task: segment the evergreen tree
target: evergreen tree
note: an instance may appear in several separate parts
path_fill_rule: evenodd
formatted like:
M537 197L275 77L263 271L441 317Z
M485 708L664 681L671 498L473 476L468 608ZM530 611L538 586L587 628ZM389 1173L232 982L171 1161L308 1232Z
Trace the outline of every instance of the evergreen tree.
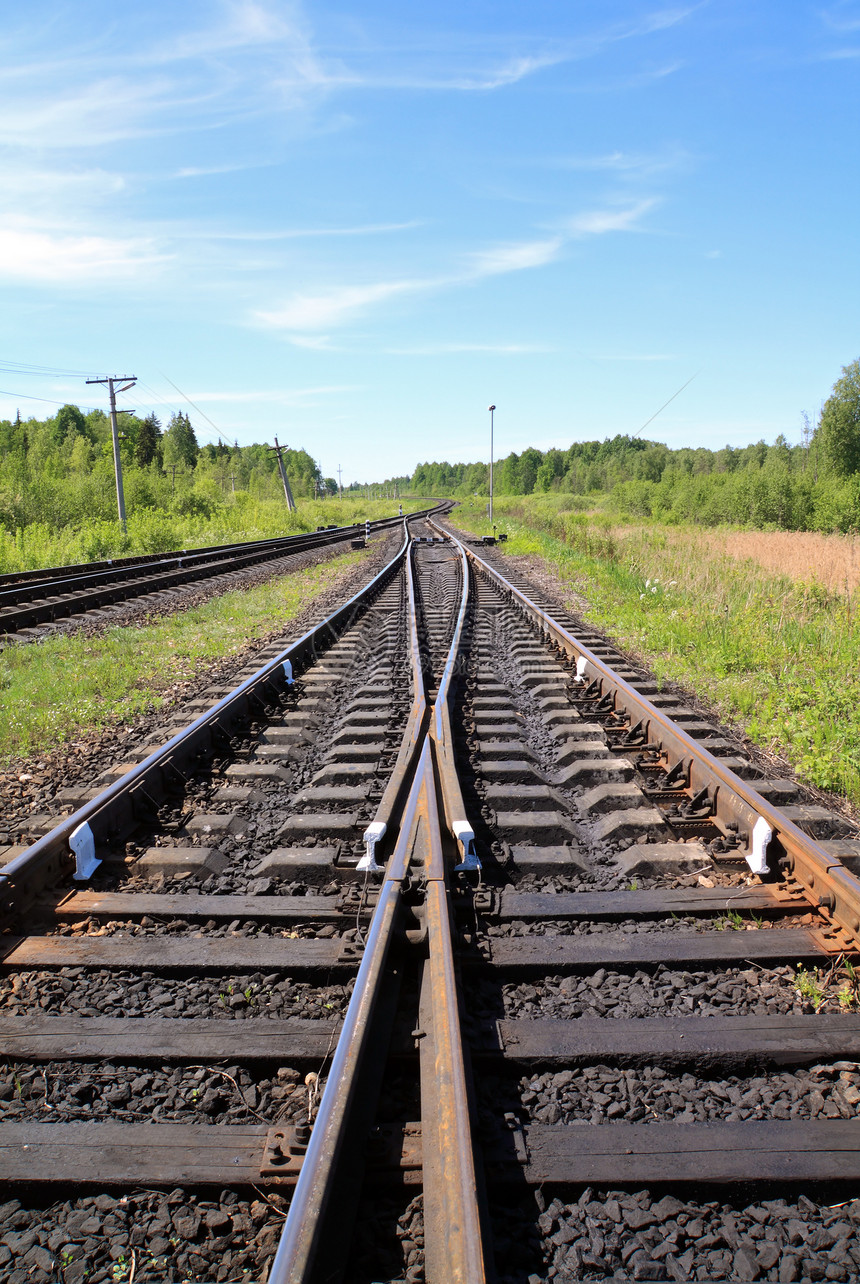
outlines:
M199 450L197 440L187 415L179 412L172 416L163 438L165 464L183 464L192 469L196 466Z
M154 413L143 420L139 428L135 453L136 462L143 467L148 466L155 458L158 452L161 435L160 421Z

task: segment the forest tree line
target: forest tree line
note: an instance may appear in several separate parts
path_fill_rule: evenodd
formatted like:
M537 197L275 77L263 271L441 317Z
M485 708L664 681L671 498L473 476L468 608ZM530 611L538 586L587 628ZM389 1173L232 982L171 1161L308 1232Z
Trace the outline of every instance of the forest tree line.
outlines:
M0 420L0 524L11 532L39 522L53 529L86 521L112 521L117 517L111 428L108 416L98 409L85 414L75 405L65 405L49 419ZM262 443L242 447L224 443L199 445L189 417L177 411L163 429L156 415L141 418L129 412L117 415L125 497L128 513L148 509L183 516L208 516L238 493L260 500L284 497L275 453ZM283 456L295 498L337 494L337 482L323 476L318 465L304 449L286 450Z
M844 368L814 427L806 416L801 444L790 444L782 434L771 445L763 441L741 447L671 449L660 442L622 435L610 439L575 442L565 450L529 448L494 462L493 489L497 495L526 495L543 492L559 492L587 500L606 502L622 517L651 517L665 521L689 521L709 525L723 523L791 529L847 532L860 530L860 360ZM436 462L419 464L408 483L414 495L486 495L489 491L489 466L485 463L454 464Z

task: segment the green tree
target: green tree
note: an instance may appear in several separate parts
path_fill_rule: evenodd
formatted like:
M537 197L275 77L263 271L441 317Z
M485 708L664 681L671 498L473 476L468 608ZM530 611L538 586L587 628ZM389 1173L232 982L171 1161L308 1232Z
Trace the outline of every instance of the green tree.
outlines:
M193 429L187 416L179 412L172 416L163 438L163 452L165 465L183 464L192 469L196 466L198 457L198 444Z
M137 442L135 452L135 460L140 466L145 467L149 465L157 455L161 438L160 422L154 413L143 420L138 431Z
M67 436L82 435L86 434L87 426L84 415L76 405L66 404L58 411L54 421L54 438L57 443L64 441Z
M842 368L842 377L835 382L830 396L824 406L816 435L824 459L832 472L839 476L845 477L860 471L860 359Z

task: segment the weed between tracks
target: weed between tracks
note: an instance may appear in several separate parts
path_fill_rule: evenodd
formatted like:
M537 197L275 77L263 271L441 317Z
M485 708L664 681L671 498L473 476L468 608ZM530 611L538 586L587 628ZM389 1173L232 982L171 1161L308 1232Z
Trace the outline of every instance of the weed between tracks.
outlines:
M674 681L693 691L703 691L723 718L741 723L750 739L773 752L784 754L804 780L860 803L860 635L852 592L831 592L818 582L801 582L769 573L750 560L742 562L715 549L699 532L659 527L617 528L604 517L560 511L557 503L503 497L496 504L497 527L508 532L507 554L538 556L561 581L560 593L586 600L572 603L588 620L644 659L660 682ZM471 500L453 511L454 522L481 535L489 531L482 503Z
M230 591L190 610L169 615L141 627L115 627L90 638L81 633L50 637L37 643L10 646L0 654L0 759L29 755L55 747L83 731L129 721L168 702L177 684L193 678L206 664L240 653L248 642L275 633L329 587L363 555L359 552L345 554L325 563L244 591Z

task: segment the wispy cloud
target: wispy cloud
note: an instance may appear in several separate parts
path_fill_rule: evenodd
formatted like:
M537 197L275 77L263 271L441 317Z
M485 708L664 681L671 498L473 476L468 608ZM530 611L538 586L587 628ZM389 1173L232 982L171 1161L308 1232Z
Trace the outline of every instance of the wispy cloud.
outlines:
M860 47L857 43L857 36L860 31L860 6L856 0L838 0L835 4L819 11L819 15L828 43L842 39L848 39L851 43L836 43L835 47L827 48L817 55L818 59L824 61L853 60L860 57Z
M426 278L409 278L379 282L371 284L333 287L318 293L296 293L281 307L271 310L259 310L254 318L266 327L288 330L320 330L343 324L371 307L399 296L420 294L465 284L488 277L545 265L557 255L563 243L561 236L547 240L504 245L473 253L466 259L464 267L458 272Z
M678 359L675 354L667 353L628 353L596 353L588 354L587 360L614 362L658 362L673 361Z
M405 222L359 225L349 227L330 227L287 229L264 231L242 231L194 230L193 235L202 239L257 242L278 241L295 239L341 237L355 237L386 234L418 228L423 225L419 219Z
M470 257L470 269L467 273L467 279L498 275L543 266L555 259L563 246L563 237L557 236L552 238L542 240L504 245L477 252Z
M454 31L437 38L419 30L405 43L384 34L377 40L364 39L358 22L344 28L337 46L319 36L299 4L281 5L254 0L220 0L207 8L209 23L178 28L147 42L145 25L136 30L124 50L107 49L105 32L68 28L66 51L60 55L13 58L4 70L4 86L0 91L0 142L12 146L86 150L122 140L221 127L228 121L312 109L341 92L390 90L486 93L510 87L553 67L595 57L618 42L644 39L687 20L701 5L659 8L630 23L608 23L576 38L517 35L474 36Z
M657 203L653 200L643 200L632 206L590 211L565 221L563 231L549 238L503 244L476 251L465 257L461 270L432 277L412 277L369 284L340 286L313 293L297 292L278 308L257 310L253 319L264 327L291 331L324 330L347 323L370 308L395 298L466 286L494 276L544 267L558 258L568 240L634 230L641 217Z
M827 28L840 34L860 31L860 14L858 8L857 0L843 0L832 7L820 10L820 17Z
M462 354L483 353L493 355L535 355L553 353L558 349L538 344L518 343L462 343L440 343L402 347L390 347L385 349L386 353L393 355L420 356L434 356L450 354Z
M584 212L566 221L565 226L568 235L575 238L604 235L613 232L623 232L635 230L642 217L659 203L656 198L647 198L625 208L605 208Z
M374 305L400 295L414 293L432 288L432 282L416 280L378 282L372 285L336 287L318 294L296 294L281 307L272 311L259 311L256 315L259 321L272 328L290 330L321 329L341 324Z
M709 0L699 0L699 2L691 5L679 6L657 10L645 16L630 28L630 35L645 35L671 28L686 20L709 3Z
M190 401L211 404L244 403L248 402L284 404L293 404L312 397L354 392L360 390L360 385L354 384L337 384L288 389L199 391L187 395Z
M126 239L97 236L65 236L8 225L0 228L0 276L40 282L87 282L97 278L126 278L152 272L153 268L164 263L168 257L159 251L153 242L144 238Z
M637 179L652 178L664 173L673 171L689 163L690 154L682 148L676 146L653 152L626 152L618 150L593 156L568 156L552 157L530 163L545 167L581 172L610 173L613 177Z
M855 59L860 57L860 46L848 46L839 49L831 50L822 55L823 59L828 60L842 60Z

